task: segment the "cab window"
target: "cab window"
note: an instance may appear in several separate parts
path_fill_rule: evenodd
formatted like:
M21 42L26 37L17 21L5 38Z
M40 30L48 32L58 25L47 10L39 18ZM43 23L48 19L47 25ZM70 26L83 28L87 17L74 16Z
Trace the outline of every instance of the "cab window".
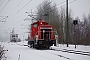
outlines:
M38 25L39 24L34 24L35 29Z

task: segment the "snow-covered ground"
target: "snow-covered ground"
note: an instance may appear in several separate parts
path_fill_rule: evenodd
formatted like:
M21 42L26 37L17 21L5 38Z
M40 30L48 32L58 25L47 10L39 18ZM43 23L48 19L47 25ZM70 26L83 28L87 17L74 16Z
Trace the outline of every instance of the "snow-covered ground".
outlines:
M3 48L8 50L6 53L7 60L90 60L90 56L77 54L64 52L60 51L46 50L39 50L32 48L27 47L26 44L27 46L27 41L25 41L21 42L14 43L8 42L3 42L1 43L0 41L0 45L1 44L5 47ZM79 51L90 52L90 46L88 46L78 45L76 49L75 50L74 45L69 45L69 47L66 47L66 45L59 45L59 47L52 46L52 49L60 50L65 49Z

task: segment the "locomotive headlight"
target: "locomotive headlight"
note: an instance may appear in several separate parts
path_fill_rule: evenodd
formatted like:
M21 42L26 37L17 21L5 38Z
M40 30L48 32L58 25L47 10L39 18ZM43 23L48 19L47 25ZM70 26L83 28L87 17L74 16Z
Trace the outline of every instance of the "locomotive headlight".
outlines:
M36 35L37 40L38 39L38 35Z
M42 24L42 23L43 22L39 23Z

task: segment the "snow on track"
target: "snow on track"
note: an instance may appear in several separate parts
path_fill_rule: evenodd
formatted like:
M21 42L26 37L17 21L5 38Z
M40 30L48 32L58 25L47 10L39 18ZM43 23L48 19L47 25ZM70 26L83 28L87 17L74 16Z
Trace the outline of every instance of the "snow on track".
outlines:
M90 56L81 55L77 54L69 53L60 51L48 50L39 50L32 48L30 48L26 46L27 44L27 42L25 41L21 42L13 43L9 42L11 43L6 42L2 42L2 45L4 45L6 50L9 50L6 52L7 60L90 60ZM77 49L74 49L71 44L69 48L65 47L67 46L60 45L60 47L51 46L53 47L51 48L58 50L63 49L72 50L79 51L83 51L90 52L89 48L90 50L90 46L80 46L80 47L79 49L79 45Z
M62 49L63 50L58 49L60 50L54 49L51 50L58 51L70 53L83 55L90 56L90 52L78 51L74 50Z
M8 52L6 53L7 57L7 60L61 60L59 59L64 60L66 59L64 58L60 58L60 57L49 53L43 52L40 50L29 48L26 46L21 46L15 43L4 43L5 49L8 49Z
M45 52L57 55L64 58L71 60L89 60L90 58L90 56L79 55L75 54L71 53L73 54L70 53L58 51L50 50L42 50Z

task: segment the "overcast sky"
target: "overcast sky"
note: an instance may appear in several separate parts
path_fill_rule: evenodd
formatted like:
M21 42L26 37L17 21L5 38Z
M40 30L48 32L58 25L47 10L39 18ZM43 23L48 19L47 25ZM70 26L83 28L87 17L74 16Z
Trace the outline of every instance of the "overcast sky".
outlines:
M1 19L5 20L5 19L2 19L5 18L7 15L8 17L7 19L6 17L6 21L6 22L0 22L0 33L0 40L9 40L10 36L9 38L10 34L10 31L14 28L16 33L18 33L20 38L23 39L23 35L25 35L24 39L25 37L26 39L27 33L24 33L28 31L27 29L28 25L32 22L28 21L24 21L25 18L30 18L27 16L29 15L24 12L30 12L32 8L32 12L36 13L37 7L40 3L41 5L44 0L0 0L0 20L1 21ZM69 8L71 8L73 13L73 16L74 18L78 16L81 20L84 13L85 13L87 16L89 12L90 14L90 0L74 0L76 1L72 0L68 0L70 1L68 2L75 1L69 4ZM58 10L59 9L60 9L61 6L65 5L65 3L61 4L58 3L63 3L62 2L67 0L48 0L53 2L50 4L52 4L56 3ZM59 4L58 6L57 4L58 4ZM23 29L24 28L26 29Z

